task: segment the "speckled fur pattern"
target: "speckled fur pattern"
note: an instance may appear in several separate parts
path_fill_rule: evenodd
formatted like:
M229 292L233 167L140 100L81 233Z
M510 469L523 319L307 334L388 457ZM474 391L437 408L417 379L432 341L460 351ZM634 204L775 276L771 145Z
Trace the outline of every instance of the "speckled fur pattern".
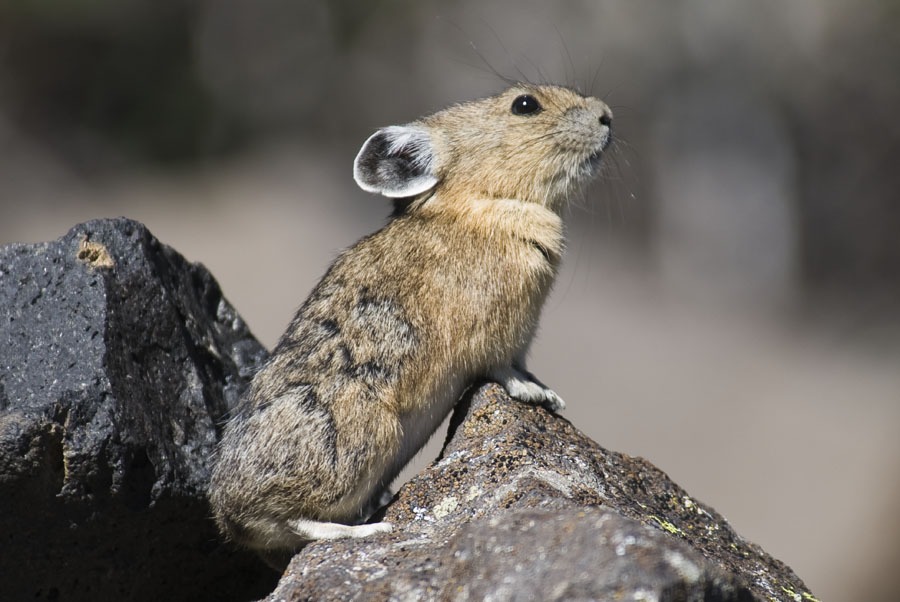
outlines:
M479 377L494 376L517 398L559 410L563 401L525 371L525 356L538 324L541 309L556 275L564 243L560 212L568 196L593 175L599 156L610 140L609 109L599 101L562 87L520 85L491 98L457 105L413 123L381 130L368 140L356 162L356 178L364 189L401 199L389 224L341 254L305 301L225 428L212 474L208 498L222 532L240 544L262 551L295 549L314 538L367 536L391 528L385 523L359 526L371 501L379 495L440 424L467 385ZM512 102L523 95L533 96L543 108L532 115L511 113Z

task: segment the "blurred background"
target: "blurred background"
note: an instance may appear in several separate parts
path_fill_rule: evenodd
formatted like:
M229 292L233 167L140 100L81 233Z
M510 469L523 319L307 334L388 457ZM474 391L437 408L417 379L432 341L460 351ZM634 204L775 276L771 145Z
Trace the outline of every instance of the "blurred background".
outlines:
M468 1L352 0L94 0L81 2L6 0L0 1L0 243L54 240L79 221L123 215L142 221L164 242L209 268L258 337L270 348L337 251L384 223L389 204L354 187L350 166L360 144L378 126L405 122L447 105L501 90L503 76L568 84L603 98L614 108L616 141L599 180L569 211L570 243L566 262L533 347L530 368L569 402L566 417L605 447L647 457L697 498L714 506L745 536L794 568L821 600L895 600L900 577L900 235L900 2L893 0L675 0ZM441 434L416 461L419 468L438 452Z

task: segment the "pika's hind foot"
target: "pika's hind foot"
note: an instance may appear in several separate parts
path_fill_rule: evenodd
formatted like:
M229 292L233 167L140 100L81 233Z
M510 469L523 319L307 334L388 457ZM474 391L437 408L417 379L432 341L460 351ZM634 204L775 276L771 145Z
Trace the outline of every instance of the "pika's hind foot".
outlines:
M392 531L393 527L391 523L384 522L356 525L348 525L337 523L324 522L302 519L287 522L290 529L301 538L308 540L358 538L362 538L381 533L387 533Z
M544 385L529 372L512 367L495 370L491 377L501 384L510 396L520 401L537 405L542 405L551 411L555 413L565 409L566 405L563 399L552 390Z

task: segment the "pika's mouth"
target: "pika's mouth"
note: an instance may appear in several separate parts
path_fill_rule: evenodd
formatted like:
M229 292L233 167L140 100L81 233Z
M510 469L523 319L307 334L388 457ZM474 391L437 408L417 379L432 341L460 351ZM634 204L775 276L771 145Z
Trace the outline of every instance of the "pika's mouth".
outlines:
M602 140L596 149L588 156L587 161L591 166L592 168L596 168L601 161L603 155L610 145L612 141L611 135L606 135Z
M593 151L588 157L586 161L591 168L592 169L596 169L598 168L605 153L606 148L608 147L608 143L604 143L598 148Z

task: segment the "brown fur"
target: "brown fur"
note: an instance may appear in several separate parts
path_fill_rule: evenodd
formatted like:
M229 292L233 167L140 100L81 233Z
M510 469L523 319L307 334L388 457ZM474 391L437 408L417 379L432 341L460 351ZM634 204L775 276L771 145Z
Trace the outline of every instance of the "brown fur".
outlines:
M525 386L539 392L530 402L562 401L524 371L524 359L564 250L560 211L568 195L593 174L598 156L609 140L609 129L597 121L610 111L599 101L557 86L517 86L495 97L457 105L404 127L427 133L428 152L420 157L433 187L405 201L389 224L340 255L303 305L225 429L210 484L210 503L221 529L239 543L261 550L294 549L311 535L292 526L296 520L351 524L361 521L369 500L386 488L409 458L422 446L472 379L512 370L527 376ZM515 115L509 107L522 93L534 96L544 109L532 115Z

